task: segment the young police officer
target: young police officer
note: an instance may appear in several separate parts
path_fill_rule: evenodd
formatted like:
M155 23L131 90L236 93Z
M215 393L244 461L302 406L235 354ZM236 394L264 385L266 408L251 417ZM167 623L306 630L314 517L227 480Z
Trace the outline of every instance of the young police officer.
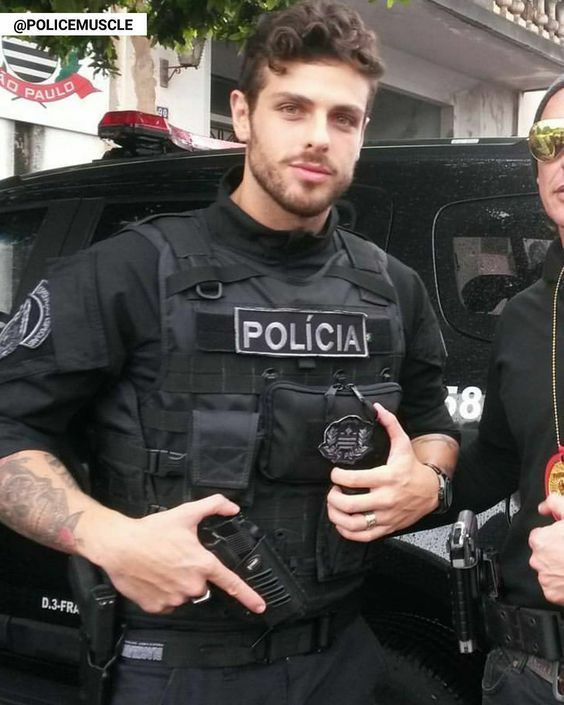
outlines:
M115 705L228 703L237 695L245 704L366 703L383 670L378 643L357 613L355 595L369 558L366 546L342 539L326 514L333 465L372 467L386 462L385 432L375 425L374 403L392 440L389 460L372 492L357 497L355 534L362 542L380 520L388 532L406 526L405 503L423 514L436 508L438 489L455 463L457 444L445 406L442 379L443 354L438 328L421 281L413 272L366 241L338 229L333 203L351 182L381 67L373 34L346 5L308 1L264 18L247 46L239 89L231 94L235 133L246 146L245 167L226 174L217 202L203 212L154 218L67 260L56 262L0 336L0 511L4 523L40 543L82 556L103 569L121 595L120 622L126 625L119 644L111 702ZM87 409L90 429L92 497L82 493L65 467L65 433L73 417ZM268 568L272 582L253 582L266 601L224 564L250 551L262 536L255 556L244 564L250 576ZM240 507L245 516L213 531L209 525L236 515ZM382 405L397 412L417 451L393 417ZM402 503L390 507L389 493L401 495ZM35 319L27 313L40 300L42 305ZM418 492L412 492L411 475L418 477Z
M502 590L498 600L486 600L485 624L493 650L488 655L483 682L483 705L538 705L564 701L564 378L564 130L564 75L549 88L539 106L529 138L540 197L548 217L555 224L558 236L547 252L541 279L509 301L502 314L493 349L485 403L477 441L462 451L453 482L453 506L444 518L455 519L457 511L468 507L480 512L519 489L521 509L514 517L500 556ZM343 510L337 518L344 527L354 525L355 515L346 516L348 497L335 496ZM341 529L350 539L355 537Z

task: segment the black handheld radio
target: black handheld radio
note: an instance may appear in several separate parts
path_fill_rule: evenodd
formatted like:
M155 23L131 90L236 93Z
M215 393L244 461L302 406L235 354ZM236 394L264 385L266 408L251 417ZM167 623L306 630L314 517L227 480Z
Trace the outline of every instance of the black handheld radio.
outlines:
M220 559L224 565L235 572L254 590L266 601L266 610L262 617L271 628L284 621L302 616L306 607L305 598L300 587L291 572L269 542L264 532L255 524L240 513L228 519L214 516L204 520L200 525L199 534L203 545Z

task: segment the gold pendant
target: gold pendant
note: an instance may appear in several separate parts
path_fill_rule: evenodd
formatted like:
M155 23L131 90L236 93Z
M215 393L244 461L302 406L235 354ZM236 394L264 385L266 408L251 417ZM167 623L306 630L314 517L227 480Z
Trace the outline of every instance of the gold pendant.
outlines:
M553 455L549 460L546 467L545 478L545 489L547 496L552 493L556 493L560 495L564 496L564 458L563 449L559 447L559 452Z

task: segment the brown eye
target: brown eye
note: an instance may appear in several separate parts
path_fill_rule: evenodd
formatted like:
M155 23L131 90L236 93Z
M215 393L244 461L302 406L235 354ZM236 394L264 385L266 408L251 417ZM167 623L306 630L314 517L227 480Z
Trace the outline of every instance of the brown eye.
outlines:
M289 115L294 115L298 113L299 109L297 105L293 104L286 104L280 107L281 112L285 113Z
M335 122L342 127L354 127L357 123L356 118L350 115L346 114L338 114L335 118Z

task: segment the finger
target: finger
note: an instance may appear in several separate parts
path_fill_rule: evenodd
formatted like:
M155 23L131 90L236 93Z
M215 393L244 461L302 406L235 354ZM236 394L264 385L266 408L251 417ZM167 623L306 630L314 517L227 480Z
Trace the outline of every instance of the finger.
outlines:
M329 517L336 527L340 532L344 531L348 532L347 537L354 536L354 540L360 534L364 537L370 536L370 538L364 540L372 540L376 537L380 537L388 532L389 527L387 523L382 517L386 516L381 513L369 512L349 515L345 513L342 513L337 510L332 510ZM368 526L368 518L372 516L376 517L376 524Z
M538 505L538 510L539 514L546 516L551 515L552 513L550 508L546 501L546 500L545 500Z
M551 514L558 520L564 518L564 497L556 493L551 493L539 506L538 510L543 515L547 516Z
M351 514L344 512L333 506L333 507L328 506L328 517L333 524L352 532L357 532L366 530L367 526L364 514L356 513L358 514Z
M391 448L406 448L411 446L410 440L398 421L395 415L390 412L379 403L375 403L374 408L377 414L377 418L381 425L385 428L390 440Z
M220 494L215 494L205 498L185 503L170 511L177 511L186 517L191 525L199 524L205 517L214 515L229 516L233 516L239 512L239 506Z
M528 543L530 548L533 553L538 549L539 545L539 537L538 532L541 530L537 528L532 530L529 534Z
M266 604L260 595L253 590L237 575L224 566L217 558L212 564L212 568L207 576L207 580L212 583L237 600L244 606L251 611L257 613L262 613L266 608Z
M352 488L368 488L373 489L390 484L394 478L393 474L385 464L377 467L363 470L348 470L336 467L331 471L331 481L336 485Z
M380 538L388 533L387 528L379 525L371 529L367 529L362 531L351 531L339 525L336 525L336 529L340 535L349 540L362 543L370 542Z
M347 494L338 486L334 486L329 493L327 497L327 503L328 507L334 507L340 511L347 514L362 513L369 511L381 511L388 508L387 498L388 494L383 491L378 493L372 492L361 494Z

